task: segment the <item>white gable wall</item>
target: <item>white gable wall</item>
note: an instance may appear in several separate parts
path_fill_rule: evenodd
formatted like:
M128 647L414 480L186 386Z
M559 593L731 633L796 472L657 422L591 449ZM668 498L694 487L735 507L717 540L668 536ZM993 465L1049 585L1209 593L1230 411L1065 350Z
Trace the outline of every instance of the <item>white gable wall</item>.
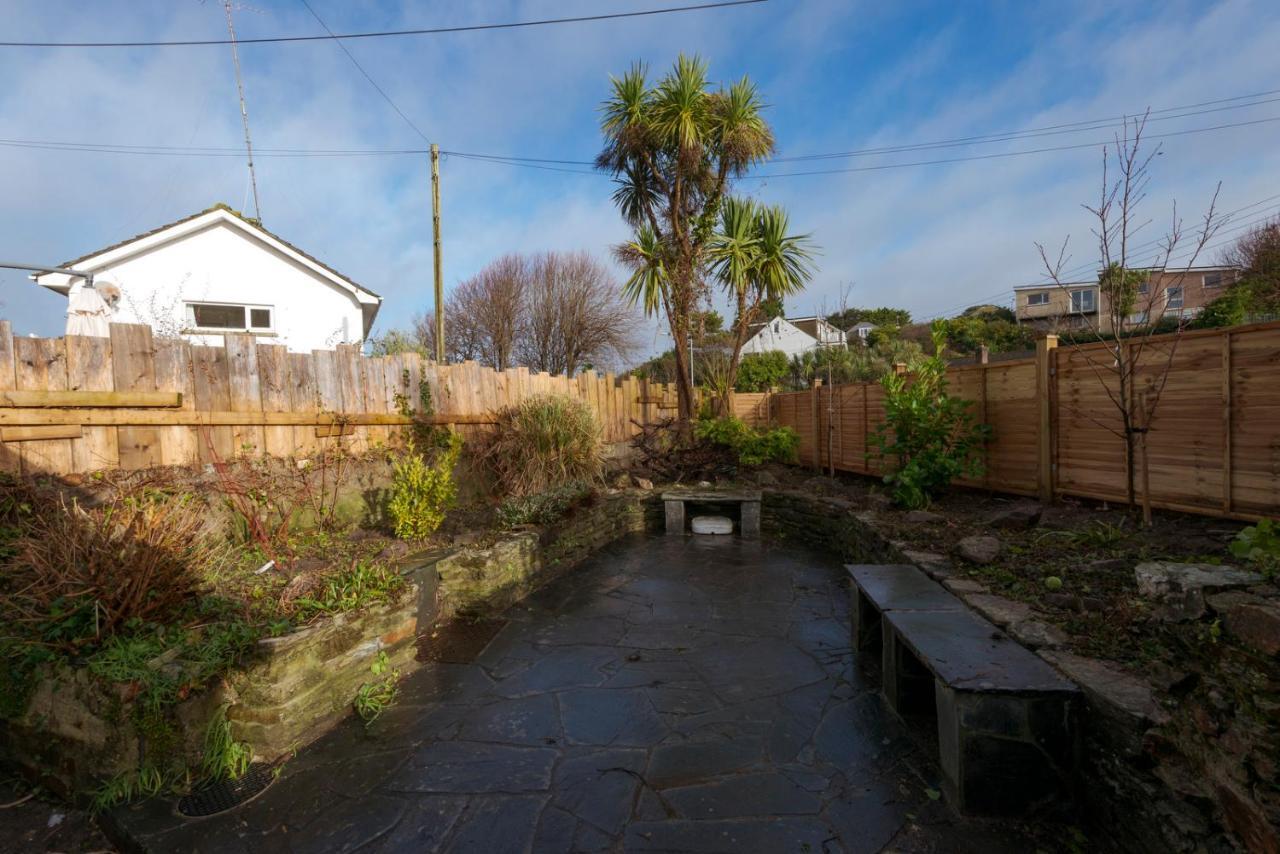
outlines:
M782 318L776 318L771 321L744 344L743 353L763 353L776 350L784 352L789 358L811 350L818 346L817 340Z
M150 324L158 334L181 334L193 343L221 345L222 335L187 334L186 302L231 303L271 307L275 334L261 336L261 342L284 344L297 353L363 341L363 320L361 308L354 295L242 230L217 221L209 227L96 269L97 282L115 284L122 292L112 322ZM83 286L78 280L71 285L73 291Z

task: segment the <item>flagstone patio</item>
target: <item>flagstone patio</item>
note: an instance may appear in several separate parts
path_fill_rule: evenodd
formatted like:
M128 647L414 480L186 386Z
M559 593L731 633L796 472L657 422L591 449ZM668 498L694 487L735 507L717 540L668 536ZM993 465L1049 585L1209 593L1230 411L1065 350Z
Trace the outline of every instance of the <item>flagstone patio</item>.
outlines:
M199 821L177 817L171 804L157 801L116 812L112 819L134 844L151 851L426 852L588 851L871 852L892 843L899 851L1032 851L1051 830L1021 823L959 819L938 798L938 773L929 750L905 730L853 663L847 597L837 560L806 551L730 538L667 537L624 539L506 613L506 623L481 652L429 664L404 680L397 703L368 727L354 718L298 754L264 793L236 809Z

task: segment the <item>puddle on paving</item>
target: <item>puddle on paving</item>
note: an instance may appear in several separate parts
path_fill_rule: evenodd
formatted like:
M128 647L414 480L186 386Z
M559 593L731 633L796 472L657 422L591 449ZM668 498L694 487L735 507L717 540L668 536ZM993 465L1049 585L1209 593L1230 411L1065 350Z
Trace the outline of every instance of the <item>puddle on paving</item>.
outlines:
M417 639L417 660L421 662L438 662L462 664L472 663L508 621L499 619L468 619L462 618L433 626L430 631Z

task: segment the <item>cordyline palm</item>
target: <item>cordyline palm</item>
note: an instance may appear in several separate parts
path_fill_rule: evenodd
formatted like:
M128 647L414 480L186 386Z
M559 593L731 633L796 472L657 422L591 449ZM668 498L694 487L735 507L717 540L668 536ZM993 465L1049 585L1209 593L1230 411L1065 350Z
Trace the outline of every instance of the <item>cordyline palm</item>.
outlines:
M675 340L680 421L687 421L694 411L693 390L688 378L688 356L681 345L690 333L700 298L707 292L704 277L707 249L730 181L773 152L773 134L761 114L763 104L753 84L745 77L726 88L711 90L704 61L681 55L668 75L650 86L644 66L637 65L620 78L612 78L613 95L602 105L604 145L596 164L613 175L617 186L612 199L635 232L633 239L616 248L615 255L633 270L625 292L651 315L663 311Z
M770 300L781 302L802 290L812 274L812 252L808 236L788 234L789 218L781 206L762 206L748 199L728 198L723 206L720 230L710 240L708 253L711 260L711 273L735 302L736 312L732 327L733 346L726 377L728 390L734 387L744 345L748 339L751 326L762 316L761 305Z

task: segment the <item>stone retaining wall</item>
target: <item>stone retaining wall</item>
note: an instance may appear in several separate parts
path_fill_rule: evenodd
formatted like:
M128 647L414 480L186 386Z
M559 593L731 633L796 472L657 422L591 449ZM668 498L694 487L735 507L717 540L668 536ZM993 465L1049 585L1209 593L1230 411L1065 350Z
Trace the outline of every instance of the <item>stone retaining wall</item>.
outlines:
M435 597L434 618L496 615L535 590L558 577L602 547L627 534L642 532L655 526L660 507L650 494L625 491L599 497L594 504L577 508L568 516L545 529L526 529L507 534L491 546L459 548L421 558L412 569L416 577L422 580L424 590L438 576L439 590Z
M105 780L146 767L175 772L200 767L206 731L217 710L225 706L235 739L251 743L256 757L270 762L312 740L348 714L359 685L374 678L369 668L378 652L386 650L391 664L405 673L413 669L418 612L418 589L410 584L398 602L374 606L358 613L339 614L285 636L260 640L247 664L157 716L149 717L138 708L132 684L105 684L84 670L58 670L40 680L22 718L5 723L0 733L0 753L48 786L68 796L89 791Z
M873 514L858 510L857 505L839 498L816 496L810 493L767 489L762 491L762 532L768 537L785 542L791 540L831 551L849 563L907 563L900 551L875 528Z

